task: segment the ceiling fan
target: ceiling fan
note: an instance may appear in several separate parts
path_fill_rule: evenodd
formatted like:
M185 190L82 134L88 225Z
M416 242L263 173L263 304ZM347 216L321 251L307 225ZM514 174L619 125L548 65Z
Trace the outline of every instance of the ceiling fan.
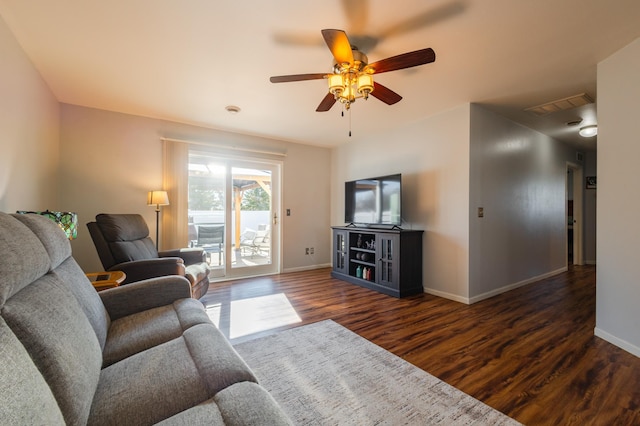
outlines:
M391 57L369 64L367 56L356 47L352 45L344 31L335 29L323 29L322 35L335 60L332 72L328 73L320 73L274 76L269 79L273 83L278 83L322 79L328 79L329 91L315 111L322 112L329 111L338 100L348 110L355 99L362 98L367 99L370 94L390 106L398 102L403 98L399 94L373 80L373 75L391 71L400 70L430 63L435 61L435 52L430 48L414 51Z

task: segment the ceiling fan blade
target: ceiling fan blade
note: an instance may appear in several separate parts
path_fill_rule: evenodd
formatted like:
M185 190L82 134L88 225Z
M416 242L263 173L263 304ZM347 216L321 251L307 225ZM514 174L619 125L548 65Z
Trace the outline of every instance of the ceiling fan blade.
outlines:
M388 88L374 81L374 90L369 94L375 97L388 105L392 105L400 101L403 98L400 95Z
M329 111L336 102L336 100L333 94L329 93L327 93L327 94L323 99L319 105L316 110L316 112L324 112Z
M408 68L434 62L436 58L435 52L430 48L424 49L406 53L378 61L368 65L367 68L373 69L375 74Z
M343 11L348 23L347 29L351 35L356 34L362 34L366 31L366 27L369 20L369 0L342 0L342 5ZM358 45L359 49L364 47Z
M341 30L331 29L324 29L321 31L327 45L331 51L337 63L340 64L346 63L353 64L354 60L350 42L345 32Z
M327 73L315 73L313 74L301 74L295 75L273 76L269 78L272 83L277 83L290 82L310 80L322 79L326 77Z
M416 15L408 19L393 25L382 31L377 35L382 39L400 35L426 27L432 26L438 23L463 13L466 8L466 4L460 0L449 2Z
M317 37L317 33L299 34L294 33L290 32L279 32L273 35L273 40L277 43L282 45L295 46L316 47L320 47L324 46L324 42L319 38Z

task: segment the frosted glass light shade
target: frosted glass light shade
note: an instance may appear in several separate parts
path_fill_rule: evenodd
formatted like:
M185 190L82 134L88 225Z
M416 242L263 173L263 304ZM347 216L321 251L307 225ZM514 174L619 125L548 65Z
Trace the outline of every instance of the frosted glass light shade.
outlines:
M598 132L597 125L590 125L588 126L582 127L579 131L580 136L585 137L592 137L596 136Z

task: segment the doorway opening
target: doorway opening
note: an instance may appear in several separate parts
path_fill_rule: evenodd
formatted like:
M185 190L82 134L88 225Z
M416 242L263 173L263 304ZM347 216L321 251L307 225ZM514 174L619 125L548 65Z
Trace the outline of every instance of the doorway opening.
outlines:
M583 180L583 170L581 166L574 163L568 162L567 164L565 208L566 240L567 266L572 265L583 265L583 188L582 184Z
M280 266L279 246L280 164L268 161L250 160L223 157L206 151L189 150L189 189L188 212L189 240L192 247L201 247L205 250L211 270L210 276L211 280L254 276L278 273Z

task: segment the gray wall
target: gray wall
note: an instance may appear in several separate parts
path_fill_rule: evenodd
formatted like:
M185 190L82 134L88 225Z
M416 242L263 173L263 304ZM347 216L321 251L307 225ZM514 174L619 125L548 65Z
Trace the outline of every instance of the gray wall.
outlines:
M466 303L468 296L468 258L469 128L469 103L430 117L402 128L372 138L354 139L334 149L332 155L332 212L331 225L344 225L344 182L356 179L402 172L403 188L402 200L403 216L403 228L424 230L423 243L423 286L426 292Z
M597 277L596 334L640 357L640 310L637 305L640 300L639 244L640 224L638 220L640 177L637 166L640 155L640 139L637 128L640 114L640 38L598 65L598 182Z
M18 210L55 210L68 208L58 202L59 117L60 111L59 104L40 75L22 50L3 20L0 17L0 197L0 211L11 212Z
M477 105L471 106L470 164L470 207L469 216L470 238L470 297L473 302L541 277L561 271L567 266L566 229L566 191L567 161L575 161L575 150L547 136L515 123ZM477 213L478 206L484 208L484 217L480 218Z

